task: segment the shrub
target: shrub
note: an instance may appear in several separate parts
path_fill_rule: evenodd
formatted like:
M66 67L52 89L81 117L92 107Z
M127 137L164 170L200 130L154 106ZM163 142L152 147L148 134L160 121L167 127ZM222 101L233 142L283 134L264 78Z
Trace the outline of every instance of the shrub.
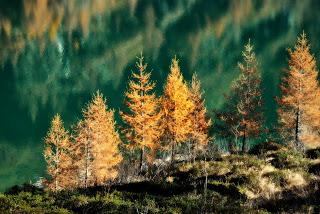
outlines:
M302 153L294 151L279 150L279 151L272 153L267 155L268 158L272 158L272 160L270 162L273 166L280 169L284 169L286 168L290 169L295 168L299 168L306 169L308 165L308 161L304 158Z
M265 173L263 176L263 177L267 177L269 179L278 186L283 187L285 186L286 182L285 176L283 172L279 170L275 170L275 171Z
M320 176L320 163L316 163L318 164L314 164L310 166L309 165L308 172L319 176Z
M21 185L15 185L5 191L5 194L16 195L20 193L21 192L30 192L34 194L39 194L43 193L43 189L37 187L31 184L28 184L26 183Z
M58 207L52 203L52 200L47 200L46 196L38 195L39 194L33 195L32 193L26 192L22 192L18 195L0 195L0 213L70 213L69 211L63 208Z
M238 199L242 198L246 198L246 196L242 193L241 192L238 187L234 184L230 183L225 183L217 181L212 181L208 183L208 189L220 193L218 194L226 195L232 198L238 198Z
M271 142L265 142L257 144L250 149L248 153L254 155L261 155L267 153L269 151L275 151L279 150L285 146L282 145L277 143Z
M306 157L312 159L319 159L320 157L320 147L317 148L313 149L311 149L307 150L306 153Z

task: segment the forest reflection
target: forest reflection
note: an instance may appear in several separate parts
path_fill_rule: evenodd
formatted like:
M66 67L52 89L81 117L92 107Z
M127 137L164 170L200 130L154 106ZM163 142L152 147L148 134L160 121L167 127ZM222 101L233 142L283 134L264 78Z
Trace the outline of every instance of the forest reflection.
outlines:
M279 62L271 57L283 52L284 47L291 43L301 30L301 26L306 26L311 36L318 31L305 23L314 18L319 5L313 1L265 0L261 1L245 0L241 1L235 0L226 1L184 0L171 1L121 0L16 0L14 1L1 1L0 30L0 60L3 70L11 70L15 77L14 85L22 105L28 108L31 118L35 120L40 109L48 106L52 111L59 112L66 107L68 97L83 94L89 94L97 88L103 86L112 91L121 90L125 87L118 84L126 79L135 58L142 50L156 72L154 76L160 83L167 72L169 60L175 54L182 58L184 71L187 75L196 70L199 74L205 89L211 98L208 102L209 107L222 105L224 100L223 96L232 80L236 77L235 65L244 41L250 36L257 45L258 54L265 59L269 59L273 65L262 70L271 81L270 91L275 94L274 86L278 80L278 72L271 71L271 68L279 68ZM121 101L115 101L115 106L121 105ZM117 93L111 92L110 97ZM311 12L309 8L315 8Z

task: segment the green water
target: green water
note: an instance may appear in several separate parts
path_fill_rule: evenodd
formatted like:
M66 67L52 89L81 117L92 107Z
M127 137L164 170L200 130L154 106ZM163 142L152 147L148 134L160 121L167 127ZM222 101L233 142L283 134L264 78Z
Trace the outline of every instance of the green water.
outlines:
M237 61L241 59L241 49L250 37L255 46L263 78L263 87L268 125L272 125L276 119L275 103L273 99L278 93L277 86L282 69L286 68L286 48L293 45L296 37L304 29L310 39L315 57L319 56L320 16L320 1L296 0L229 0L100 0L82 1L34 0L0 0L0 179L0 191L12 185L32 180L45 175L45 167L42 155L42 139L45 135L51 117L56 113L60 113L68 127L80 117L81 108L89 100L92 93L99 89L107 98L109 106L117 110L123 106L123 94L130 71L134 68L135 57L143 52L160 93L167 74L171 58L175 55L179 58L184 76L189 80L193 72L197 72L202 82L208 109L219 108L224 104L223 94L227 93L231 81L238 76Z

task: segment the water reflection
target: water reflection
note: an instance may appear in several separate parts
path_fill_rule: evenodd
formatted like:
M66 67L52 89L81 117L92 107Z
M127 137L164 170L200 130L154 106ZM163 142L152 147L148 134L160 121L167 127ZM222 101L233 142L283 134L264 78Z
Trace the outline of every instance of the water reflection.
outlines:
M201 73L205 86L210 87L209 81L214 81L218 78L224 78L217 81L227 86L236 74L221 75L222 71L231 70L236 57L240 53L231 51L231 46L235 46L238 51L243 33L248 28L253 28L268 20L272 20L287 8L292 6L295 14L289 17L290 23L294 23L302 17L304 10L299 8L307 8L309 1L277 1L267 0L259 2L248 0L217 1L213 2L194 0L188 1L180 0L173 4L169 1L101 0L82 1L78 0L61 1L53 0L25 0L16 2L12 10L16 10L16 15L5 14L0 18L1 34L1 45L0 58L2 63L9 62L13 63L15 75L17 76L16 87L20 97L27 99L21 101L29 107L31 118L36 119L38 110L50 100L52 108L57 111L61 111L66 104L55 99L69 93L76 93L113 81L114 87L118 87L125 69L142 49L155 62L163 63L159 59L167 59L174 54L180 55L188 61L186 66L191 70L196 69ZM289 35L287 41L284 37L281 44L273 47L273 52L277 52L282 46L293 38ZM219 87L218 93L225 91L224 87ZM205 62L207 66L198 66L201 61ZM268 34L271 29L267 29L264 33ZM61 86L62 81L67 83ZM156 66L162 68L162 64Z
M220 107L224 103L223 93L227 93L230 82L237 76L236 63L239 59L243 45L250 36L255 45L263 74L264 95L266 100L266 111L269 116L269 124L275 120L275 104L272 97L278 94L277 86L281 69L286 66L285 48L293 43L296 37L303 29L309 34L313 50L317 55L319 47L317 40L320 34L319 2L310 0L263 0L259 1L251 0L217 0L213 1L203 0L157 0L153 1L143 0L14 0L10 1L0 0L0 84L2 100L7 100L0 108L0 116L6 125L0 125L0 138L13 145L23 144L25 137L39 146L49 121L54 112L61 112L67 123L74 122L81 108L92 92L99 88L107 97L112 108L120 108L124 99L119 95L124 91L126 81L137 55L143 51L149 64L153 69L153 78L157 80L160 89L167 74L171 56L176 54L181 59L182 69L186 77L190 78L192 72L197 71L204 87L208 108Z

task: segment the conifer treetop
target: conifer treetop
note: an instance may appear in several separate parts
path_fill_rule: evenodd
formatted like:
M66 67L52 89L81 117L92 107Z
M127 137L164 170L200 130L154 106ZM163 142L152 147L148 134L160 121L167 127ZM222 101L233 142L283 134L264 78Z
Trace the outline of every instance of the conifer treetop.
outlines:
M167 120L166 124L169 134L175 143L185 141L188 137L188 133L191 133L192 129L192 121L189 116L193 110L195 106L191 99L190 94L190 90L187 84L184 80L179 67L178 60L176 57L174 57L170 66L170 72L167 78L167 81L164 89L163 104L165 116Z
M205 106L205 101L202 96L204 94L201 90L201 82L198 78L196 73L194 73L192 77L190 93L191 100L192 100L194 104L194 108L192 114L191 113L191 118L193 126L192 131L192 137L196 142L196 148L199 148L205 146L209 142L210 138L208 134L209 129L212 124L212 122L210 118L209 118L207 114L207 110Z
M125 124L124 132L129 143L129 148L132 149L149 150L147 151L142 151L143 155L148 155L147 158L152 159L150 154L158 148L158 140L161 134L162 127L160 123L160 120L162 116L162 112L160 108L159 100L154 93L155 83L151 81L151 72L146 71L147 65L144 61L144 57L142 56L137 57L136 70L132 72L132 78L129 82L129 86L125 94L126 100L126 104L128 108L127 112L119 112Z
M250 38L248 42L244 47L244 51L242 51L242 55L243 57L244 63L238 63L240 70L244 72L254 72L254 70L252 69L247 69L250 67L256 67L258 65L257 62L255 54L254 50L253 52L254 47L251 43L251 42Z

